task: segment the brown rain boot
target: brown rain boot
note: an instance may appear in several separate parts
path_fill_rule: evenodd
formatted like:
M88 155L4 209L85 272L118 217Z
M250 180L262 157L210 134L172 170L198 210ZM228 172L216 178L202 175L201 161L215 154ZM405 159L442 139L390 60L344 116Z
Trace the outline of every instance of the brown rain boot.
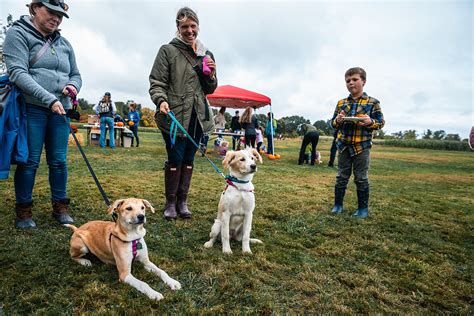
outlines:
M68 214L69 209L70 199L61 199L63 200L56 201L52 201L52 206L53 210L52 215L60 224L70 224L74 223L74 221L72 217Z
M166 203L163 215L164 218L168 220L174 220L177 218L176 205L177 194L181 173L181 166L176 166L168 165L168 163L165 163L165 187Z
M191 219L192 215L188 208L187 203L187 198L191 180L193 171L193 165L187 165L183 164L181 168L181 177L178 189L177 198L177 212L180 217L184 219Z
M17 203L15 209L16 212L15 227L19 229L24 229L37 228L36 224L32 219L32 210L33 202L30 202L26 203Z

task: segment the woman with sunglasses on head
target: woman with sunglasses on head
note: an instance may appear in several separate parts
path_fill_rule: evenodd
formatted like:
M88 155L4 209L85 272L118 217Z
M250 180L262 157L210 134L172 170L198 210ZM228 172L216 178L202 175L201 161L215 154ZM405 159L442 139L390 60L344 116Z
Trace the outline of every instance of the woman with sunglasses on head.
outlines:
M46 151L46 160L48 164L52 206L53 210L52 215L61 224L72 223L74 219L68 214L69 202L66 191L68 173L66 156L67 152L69 132L69 120L65 115L67 110L71 108L71 101L68 92L76 95L81 88L82 82L71 44L59 33L58 28L64 17L69 18L67 13L68 7L62 0L33 0L28 6L30 16L23 16L13 24L7 33L4 43L4 57L10 79L21 91L26 101L27 123L27 139L29 155L27 163L16 167L14 178L16 201L16 215L15 226L20 229L37 228L32 218L32 211L33 201L32 194L37 169L39 165L43 146Z
M168 44L162 46L159 50L149 77L150 85L149 94L157 109L155 117L157 124L161 131L166 145L168 160L165 164L165 185L166 205L164 211L164 218L168 220L174 220L179 216L184 219L190 219L192 215L187 206L187 198L193 170L193 162L197 148L186 136L181 130L177 130L177 134L170 132L171 122L168 112L172 111L179 122L198 145L202 135L214 130L212 111L206 99L206 95L213 93L217 86L216 67L213 55L197 38L199 31L199 20L196 13L189 8L185 7L178 10L176 17L177 36Z

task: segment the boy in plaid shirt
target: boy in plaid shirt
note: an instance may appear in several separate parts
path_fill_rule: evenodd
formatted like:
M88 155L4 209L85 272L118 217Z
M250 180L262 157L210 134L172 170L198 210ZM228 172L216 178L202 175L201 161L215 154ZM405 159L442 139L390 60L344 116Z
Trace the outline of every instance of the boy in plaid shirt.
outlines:
M366 80L366 73L362 68L356 67L346 71L345 76L346 86L350 94L347 98L343 99L338 102L331 122L333 127L339 130L336 143L338 151L338 173L336 177L335 192L335 202L331 213L340 214L343 210L343 201L347 185L353 169L354 175L354 181L357 187L358 205L358 210L352 215L358 218L364 218L368 216L369 187L368 175L370 156L370 149L372 145L372 131L381 129L385 123L379 101L367 95L363 90Z

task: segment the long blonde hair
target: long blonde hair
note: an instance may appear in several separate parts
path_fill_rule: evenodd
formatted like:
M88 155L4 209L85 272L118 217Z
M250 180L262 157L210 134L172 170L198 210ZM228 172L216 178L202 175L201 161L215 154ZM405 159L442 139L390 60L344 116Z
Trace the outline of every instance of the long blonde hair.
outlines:
M239 123L250 123L252 122L253 112L253 108L251 107L247 107L240 118L239 119Z

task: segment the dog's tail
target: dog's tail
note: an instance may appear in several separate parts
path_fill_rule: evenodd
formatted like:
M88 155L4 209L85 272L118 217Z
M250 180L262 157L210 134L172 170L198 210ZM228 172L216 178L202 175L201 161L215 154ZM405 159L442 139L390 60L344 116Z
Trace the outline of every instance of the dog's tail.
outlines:
M263 241L260 240L255 238L250 238L250 243L263 244Z
M69 224L64 224L62 225L69 228L74 232L78 229L76 226Z

